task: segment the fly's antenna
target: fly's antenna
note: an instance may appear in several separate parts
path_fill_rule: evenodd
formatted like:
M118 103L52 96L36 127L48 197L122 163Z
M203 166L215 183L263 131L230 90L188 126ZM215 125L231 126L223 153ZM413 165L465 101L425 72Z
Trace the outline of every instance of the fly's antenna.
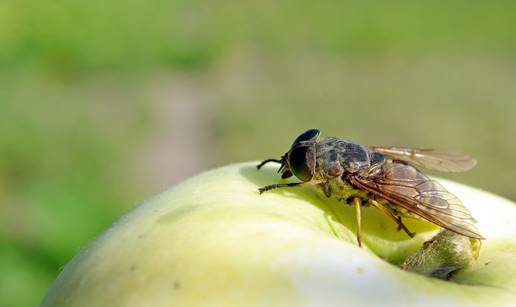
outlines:
M256 166L257 168L258 169L259 169L265 165L266 164L270 162L273 162L282 164L283 162L282 160L276 159L266 159Z

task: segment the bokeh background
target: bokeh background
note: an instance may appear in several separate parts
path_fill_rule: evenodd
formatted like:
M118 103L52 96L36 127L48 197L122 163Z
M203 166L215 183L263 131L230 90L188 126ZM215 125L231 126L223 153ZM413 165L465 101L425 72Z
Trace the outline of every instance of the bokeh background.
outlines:
M299 132L316 126L327 136L340 136L365 144L403 145L447 148L469 153L479 159L478 167L466 174L440 174L516 200L516 1L473 2L469 1L391 1L376 3L357 1L212 1L58 0L52 1L2 0L0 10L0 306L36 306L59 271L76 252L122 214L150 196L191 175L222 164L280 156Z

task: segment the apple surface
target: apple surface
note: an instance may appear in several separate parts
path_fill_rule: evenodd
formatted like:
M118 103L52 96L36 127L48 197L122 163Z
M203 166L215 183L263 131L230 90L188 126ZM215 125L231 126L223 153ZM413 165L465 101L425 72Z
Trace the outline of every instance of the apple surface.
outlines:
M259 195L257 187L282 181L273 166L257 170L254 162L226 166L202 173L148 200L123 217L87 246L66 265L46 294L41 306L346 306L514 306L516 299L516 204L481 190L445 180L439 180L448 190L458 196L476 219L481 233L485 238L477 261L456 273L449 282L401 270L398 265L440 230L429 222L411 219L404 220L410 230L418 234L411 239L390 219L374 207L364 207L362 215L362 249L356 245L354 211L351 206L326 197L314 188L291 188L279 189Z

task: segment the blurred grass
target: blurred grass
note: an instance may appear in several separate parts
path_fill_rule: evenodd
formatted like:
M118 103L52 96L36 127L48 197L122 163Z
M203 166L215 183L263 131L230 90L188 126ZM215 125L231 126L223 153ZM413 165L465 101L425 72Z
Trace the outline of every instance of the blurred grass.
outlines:
M353 1L316 2L310 1L262 1L245 5L233 0L206 3L180 0L172 1L156 0L147 2L135 1L63 1L41 2L26 0L4 0L0 6L0 64L5 68L40 66L53 70L69 72L94 72L113 69L122 71L145 70L156 68L204 68L239 47L253 45L275 52L289 54L297 48L315 48L334 56L345 54L362 57L374 54L424 54L439 51L459 53L502 53L510 55L515 51L516 3L509 1L472 2L468 1L429 2L395 1L380 3Z
M516 3L509 1L474 2L468 1L429 2L393 1L382 3L361 2L265 1L245 4L231 0L206 3L187 1L53 1L5 0L0 3L0 265L0 306L35 306L60 269L80 248L129 208L172 183L209 166L282 155L295 135L309 127L319 127L325 135L339 136L367 144L388 144L448 148L470 153L479 159L479 166L470 173L447 176L516 199L513 182L516 175L515 100Z

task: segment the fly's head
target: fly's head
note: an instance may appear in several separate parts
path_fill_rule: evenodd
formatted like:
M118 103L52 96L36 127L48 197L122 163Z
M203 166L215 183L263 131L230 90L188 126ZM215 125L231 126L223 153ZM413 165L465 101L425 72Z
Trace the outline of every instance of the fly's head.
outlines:
M313 177L315 171L316 161L316 144L319 138L320 131L316 129L310 129L299 135L294 141L289 151L282 156L281 161L281 168L277 171L282 173L282 178L288 178L293 175L304 182L310 181Z
M319 139L320 131L316 129L311 129L302 133L296 138L291 146L290 150L285 153L280 159L267 159L261 162L257 167L259 169L266 164L270 162L281 163L278 173L281 173L282 178L288 178L294 176L304 182L310 181L314 176L316 165L316 145Z

